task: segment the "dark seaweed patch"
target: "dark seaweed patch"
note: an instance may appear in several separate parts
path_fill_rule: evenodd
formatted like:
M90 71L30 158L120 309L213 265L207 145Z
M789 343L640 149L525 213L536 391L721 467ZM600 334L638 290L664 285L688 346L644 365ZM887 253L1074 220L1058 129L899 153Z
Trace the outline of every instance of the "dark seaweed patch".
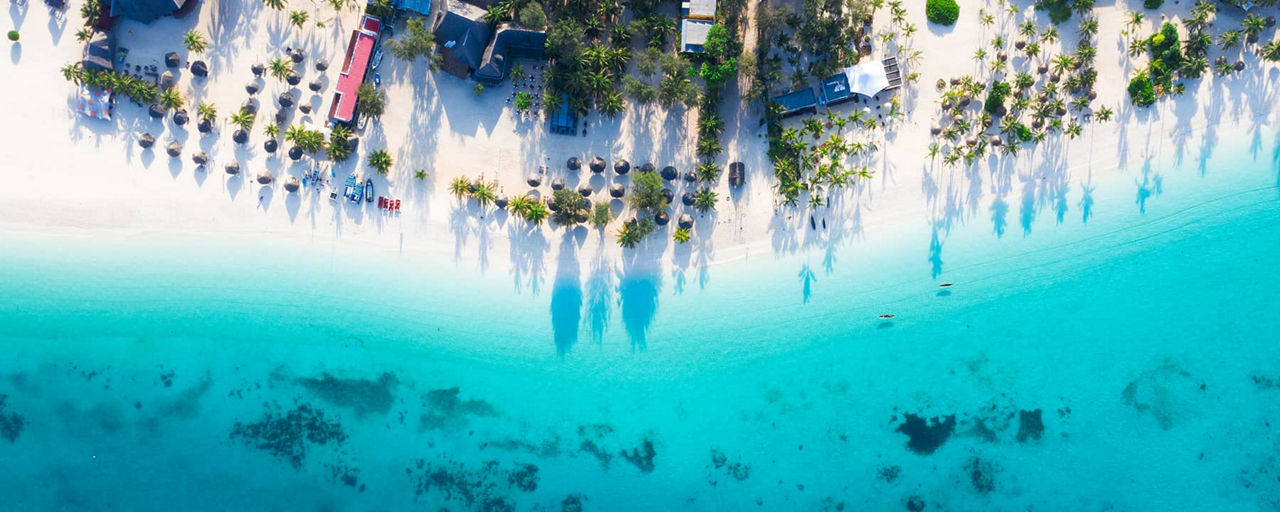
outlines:
M413 480L416 501L432 493L439 494L443 500L462 504L466 508L488 512L515 511L515 503L503 491L515 489L530 493L537 488L537 466L529 464L517 464L513 470L504 470L497 461L486 462L476 469L471 469L454 460L445 460L439 463L429 464L423 459L418 459L413 466L405 470Z
M162 374L159 378L164 388L172 387L174 378L177 371L171 370L169 372Z
M1274 389L1280 385L1277 381L1280 379L1273 378L1255 373L1250 376L1250 377L1257 389L1262 390L1267 390Z
M568 496L561 501L561 512L583 512L584 508L583 501L585 501L586 497L576 494Z
M995 464L985 459L977 457L972 457L965 466L965 470L974 489L981 494L987 494L993 491L996 487L996 481L995 479L998 469Z
M21 434L26 425L26 421L22 415L8 410L6 403L9 395L0 394L0 437L14 444Z
M361 493L364 489L364 485L358 481L359 469L341 464L329 464L327 466L333 479L347 486L355 488L357 485Z
M423 405L424 411L420 417L419 425L422 430L459 430L468 424L470 416L481 417L491 417L497 414L495 409L489 404L481 400L463 400L459 398L460 390L457 386L452 388L432 390L423 397Z
M638 468L645 473L651 473L655 468L654 459L656 456L656 450L651 440L647 437L642 440L642 446L629 450L622 450L620 454L623 458Z
M236 422L230 434L230 438L239 440L250 446L263 450L275 457L287 462L296 469L300 468L307 454L310 445L342 444L348 436L339 422L326 417L323 411L314 408L307 404L300 405L282 415L277 404L267 404L267 409L258 421L250 423Z
M885 466L880 467L877 473L879 479L891 484L901 478L902 470L901 466L893 465Z
M934 452L945 443L954 431L956 424L955 414L927 419L907 412L903 423L897 427L896 431L909 437L907 448L918 454L927 455Z
M358 418L371 413L385 414L392 408L395 398L395 389L399 381L391 372L385 372L377 380L337 378L326 372L320 378L298 378L297 382L308 391L323 400L334 405L351 408Z
M751 470L751 466L741 462L740 457L736 460L730 461L728 456L718 449L712 447L711 454L711 458L714 469L718 470L723 468L727 474L738 481L742 481L750 477Z
M580 442L579 449L581 451L590 454L596 457L604 470L607 470L611 461L613 456L591 440L587 439Z
M906 510L913 512L921 512L925 510L926 503L920 496L912 495L907 498L905 504Z
M1019 411L1019 427L1015 438L1019 442L1026 442L1030 440L1037 440L1041 439L1045 428L1042 417L1042 409L1035 409L1033 410L1023 410Z
M213 379L207 373L200 381L171 399L160 404L158 407L162 415L178 418L192 418L198 415L197 408L202 398L213 386Z

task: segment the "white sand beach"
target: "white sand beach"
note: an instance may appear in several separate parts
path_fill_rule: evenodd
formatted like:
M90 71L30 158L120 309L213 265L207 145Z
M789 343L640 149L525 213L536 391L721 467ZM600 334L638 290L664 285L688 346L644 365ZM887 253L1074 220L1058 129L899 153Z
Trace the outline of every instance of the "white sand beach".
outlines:
M939 111L934 80L978 72L970 54L991 36L976 21L979 3L967 3L955 28L942 29L926 22L922 2L908 4L909 21L922 29L912 37L923 58L911 67L922 79L896 92L907 112L905 120L880 135L882 151L870 165L876 174L818 210L777 205L758 103L744 108L731 92L721 108L727 125L722 163L741 161L747 166L747 185L735 191L721 178L717 212L702 216L675 201L671 217L687 212L696 218L692 242L674 244L668 225L635 250L622 250L614 240L619 219L602 231L586 225L569 230L547 224L532 228L500 211L449 196L448 181L460 175L497 181L506 196L528 191L525 178L545 165L547 175L539 189L546 196L552 178L563 177L572 189L583 181L594 187L593 201L608 201L607 185L630 178L565 170L568 157L619 159L689 170L694 166L695 111L630 106L614 121L591 113L586 137L550 134L542 118L520 118L509 105L510 81L476 96L470 83L387 55L378 69L388 100L386 113L361 132L358 154L334 170L338 181L351 172L366 173L365 154L386 147L396 162L387 176L372 175L378 193L403 200L401 215L385 215L372 205L329 201L327 186L287 193L282 186L285 176L302 176L312 164L263 151L260 119L246 146L231 141L232 126L221 120L211 135L148 117L146 109L121 98L110 121L84 118L72 110L76 89L58 70L80 57L78 1L57 21L46 6L32 2L9 5L8 26L21 30L22 38L0 62L0 109L11 119L0 128L0 231L126 237L159 234L291 238L313 245L354 244L399 252L433 266L448 262L461 271L541 271L551 259L575 253L646 266L687 268L855 241L871 233L889 237L897 225L929 223L944 234L950 226L983 218L995 198L1031 196L1038 208L1052 209L1056 197L1080 202L1084 183L1131 182L1172 163L1206 158L1220 140L1258 136L1260 127L1274 126L1280 98L1280 69L1244 51L1245 70L1235 75L1189 81L1187 94L1162 100L1148 110L1130 107L1124 86L1136 61L1126 55L1122 31L1128 3L1098 6L1097 100L1117 111L1112 122L1087 124L1082 137L1052 136L1036 150L949 168L926 158L930 127ZM285 47L303 48L302 83L292 89L314 114L293 113L292 121L321 125L340 65L318 73L313 64L318 57L339 63L360 12L350 9L322 29L289 27L287 16L254 0L204 0L192 15L145 24L125 20L116 26L117 45L128 48L130 65L160 64L164 52L182 53L181 34L194 27L209 35L209 79L194 78L182 69L177 82L192 109L197 100L216 103L222 120L246 99L251 66L283 55ZM262 119L275 113L274 99L289 86L266 76L256 97ZM1075 49L1074 23L1062 24L1060 47ZM1217 23L1237 24L1242 13L1223 7ZM182 157L170 159L163 146L173 139L183 143ZM140 149L136 137L146 131L157 137L154 149ZM277 179L261 187L251 178L265 168ZM306 90L307 83L318 77L326 86L319 95ZM211 156L204 169L191 160L201 149ZM235 160L245 169L231 177L222 168ZM294 0L291 7L313 10L313 3ZM877 15L876 27L888 27L888 15ZM430 172L427 180L414 179L418 168ZM887 54L877 39L873 56ZM687 184L672 182L677 198ZM811 230L810 214L822 225Z

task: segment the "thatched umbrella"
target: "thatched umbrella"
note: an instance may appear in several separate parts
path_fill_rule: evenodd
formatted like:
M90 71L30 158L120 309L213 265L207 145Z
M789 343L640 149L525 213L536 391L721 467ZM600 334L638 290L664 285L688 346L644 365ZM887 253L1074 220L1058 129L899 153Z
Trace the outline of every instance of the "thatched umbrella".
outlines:
M532 187L536 187L540 186L541 182L541 176L536 174L530 174L526 181L528 185Z
M278 148L278 142L274 139L269 139L265 141L263 146L265 151L269 153L274 153Z
M191 73L195 76L203 77L207 77L209 72L208 64L201 60L197 60L191 63L190 69Z
M989 140L989 144L992 146L1001 146L1003 143L1002 139L998 136L992 135Z
M255 79L248 82L245 87L246 92L251 95L255 94L260 91L260 86L257 79Z
M212 126L212 122L208 119L201 119L197 125L199 133L207 133L211 131Z
M158 87L162 90L172 88L176 82L176 78L173 72L166 70L160 76Z
M299 104L299 109L303 114L307 114L311 113L312 107L308 104Z
M295 63L300 63L304 58L304 53L301 49L295 48L289 54L290 59Z
M639 168L639 172L653 172L656 170L656 166L651 163L646 163Z
M634 227L638 224L638 220L636 217L632 216L633 217L628 218L623 221L625 225Z
M182 144L177 141L171 141L167 146L167 154L171 157L176 157L180 156L182 149Z
M682 196L681 200L684 205L688 206L692 206L694 203L695 195L691 192L685 192Z
M278 98L278 102L281 108L287 108L291 107L295 104L295 100L292 94L286 91L280 94Z
M244 101L240 107L241 111L256 115L257 111L257 104L250 98Z
M289 158L294 161L298 160L302 157L303 153L302 149L296 146L294 146L289 149L288 154Z
M208 155L204 151L200 151L195 153L192 158L193 162L199 165L206 165L208 162Z
M494 202L495 206L499 209L505 209L507 206L509 201L506 196L498 197Z
M666 211L662 211L654 214L654 220L655 224L659 226L663 226L667 225L670 221L669 215Z
M674 199L674 193L671 189L663 188L661 192L662 197L669 203Z
M164 57L165 66L169 68L177 68L180 64L181 60L179 55L175 52L168 52Z
M322 58L317 60L315 64L315 69L322 72L328 69L328 63L327 59Z
M308 85L309 90L315 92L319 92L322 88L322 83L319 78L310 81Z
M138 143L143 148L149 148L153 146L155 139L150 133L144 133L139 136Z
M291 176L284 182L284 187L287 192L295 192L299 189L301 184L299 178Z
M942 128L936 123L935 123L931 125L930 131L931 135L937 135L941 133L942 132Z
M260 184L265 185L269 184L273 181L273 177L270 171L264 170L257 174L256 181Z
M688 229L692 228L693 224L693 218L688 214L682 214L678 219L677 223L678 227L684 229Z
M559 207L557 203L549 196L544 202L547 207L549 211L555 212L559 211Z
M676 179L679 175L678 170L673 166L665 166L661 171L661 177L666 180L669 181Z
M603 172L606 166L606 163L604 159L596 155L590 162L589 167L592 173L599 173Z
M625 194L625 187L621 184L615 183L610 186L609 195L614 198L622 198Z
M230 175L236 175L240 174L241 170L240 165L237 161L232 161L225 166L225 172Z
M174 113L173 120L174 123L180 126L184 125L189 121L189 116L186 110L180 110Z
M248 136L248 132L242 129L238 128L233 132L233 141L238 144L243 144L247 142Z
M1245 63L1241 60L1237 60L1233 65L1233 69L1236 71L1242 71L1245 67Z
M565 181L561 178L556 178L551 181L551 188L554 190L561 190L565 188Z
M687 171L683 177L684 181L691 183L697 181L697 175L692 171Z
M614 162L614 169L615 173L622 175L628 173L630 169L630 165L628 161L624 159L620 159Z
M149 107L148 111L150 118L162 118L166 113L166 109L158 104L154 104Z
M581 166L581 162L578 157L574 156L569 158L566 163L567 168L570 170L579 170Z
M301 76L297 73L291 70L286 77L286 81L290 86L295 86L299 84L301 80Z
M252 73L256 77L260 77L264 74L265 70L265 66L260 63L256 63L251 66Z
M578 187L578 191L582 196L586 197L591 195L594 191L592 187L588 184L584 183Z

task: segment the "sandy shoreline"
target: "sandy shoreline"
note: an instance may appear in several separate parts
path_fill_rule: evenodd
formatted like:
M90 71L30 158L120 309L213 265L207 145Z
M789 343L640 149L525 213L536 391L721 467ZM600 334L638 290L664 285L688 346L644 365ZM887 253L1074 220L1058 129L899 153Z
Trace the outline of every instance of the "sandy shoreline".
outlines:
M968 169L927 162L928 128L938 112L934 79L975 72L972 60L956 58L954 47L971 51L989 37L976 22L976 5L962 13L960 24L945 34L930 28L915 35L915 47L923 51L921 84L901 93L909 117L887 136L874 162L875 178L851 189L814 217L830 227L813 231L806 208L777 208L758 124L759 109L725 101L727 161L744 161L748 168L748 184L734 193L723 180L716 189L723 198L716 213L696 221L693 241L680 246L661 230L636 251L623 251L614 241L617 220L602 233L594 228L527 227L501 213L458 202L446 193L449 180L458 175L496 179L507 194L525 192L524 177L544 164L550 176L565 176L571 187L592 177L564 171L565 158L596 156L691 169L694 113L679 115L632 107L615 122L591 116L590 137L547 135L542 121L517 118L503 101L511 85L476 98L467 83L388 56L380 69L389 97L387 113L363 134L359 154L337 170L338 180L352 170L362 170L365 152L387 147L397 162L390 176L374 178L379 191L404 199L403 214L393 218L371 208L333 208L324 192L285 193L279 178L303 173L310 165L265 155L260 120L248 146L235 146L226 123L211 137L147 118L145 110L122 100L112 122L82 119L69 111L73 89L57 71L80 53L72 33L80 20L71 8L62 27L46 29L47 9L32 4L22 16L23 43L0 68L23 79L8 83L0 105L15 121L4 126L0 171L11 186L0 189L0 231L110 236L192 235L283 238L308 243L358 244L479 271L524 266L542 268L559 258L589 255L641 267L685 269L818 247L832 247L901 225L925 223L943 233L984 214L992 201L1030 195L1039 208L1051 209L1054 198L1065 194L1075 204L1083 183L1098 185L1123 178L1142 180L1152 170L1210 157L1221 141L1256 136L1276 122L1277 70L1246 54L1250 67L1239 76L1201 78L1196 91L1138 111L1128 105L1123 84L1131 63L1120 42L1124 7L1098 7L1098 100L1118 112L1114 122L1089 124L1079 139L1057 136L1014 159L992 157ZM215 101L223 117L244 99L250 64L270 58L289 45L308 50L303 84L319 76L310 66L315 55L337 61L358 13L346 12L327 29L291 32L281 15L253 3L208 2L186 19L123 25L122 45L179 50L181 33L193 26L201 27L214 41L206 58L216 70L209 80L193 84L184 71L178 81L190 101ZM137 147L135 136L143 131L187 141L181 159ZM271 168L278 182L266 188L222 173L222 166L234 158L253 171ZM283 85L269 79L258 98L265 112ZM212 156L207 169L199 171L189 156L200 147ZM1075 48L1074 24L1062 24L1062 48ZM923 9L909 9L910 22L926 28ZM267 20L259 28L233 29L248 20ZM428 180L415 180L414 169L430 169ZM1239 17L1223 8L1220 24ZM328 102L306 93L302 101ZM888 26L887 16L878 16L877 27ZM592 186L602 192L611 177ZM332 68L322 79L334 82Z

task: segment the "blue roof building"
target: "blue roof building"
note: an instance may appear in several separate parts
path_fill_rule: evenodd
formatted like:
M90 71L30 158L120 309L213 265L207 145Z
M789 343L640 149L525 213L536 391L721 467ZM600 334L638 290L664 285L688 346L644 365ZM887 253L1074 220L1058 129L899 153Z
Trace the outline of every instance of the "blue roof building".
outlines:
M782 114L784 117L799 114L806 112L816 112L817 101L817 97L814 91L811 87L807 87L789 93L774 97L774 101L780 105L783 110Z

